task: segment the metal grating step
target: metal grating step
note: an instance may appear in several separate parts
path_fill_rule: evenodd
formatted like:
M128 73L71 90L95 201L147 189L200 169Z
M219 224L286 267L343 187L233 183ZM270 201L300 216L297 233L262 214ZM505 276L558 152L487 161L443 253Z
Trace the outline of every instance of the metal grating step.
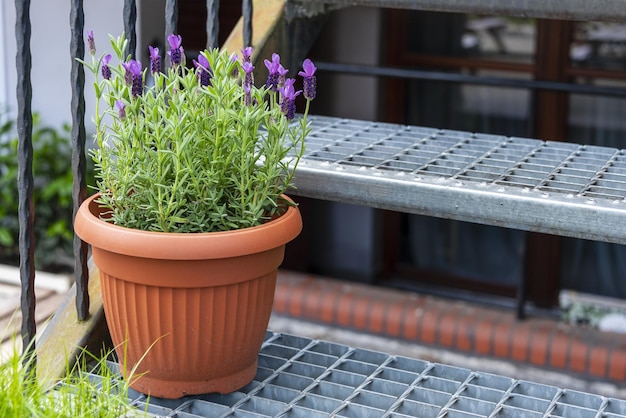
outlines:
M522 1L514 0L365 0L289 0L287 4L290 8L290 12L296 16L308 16L323 12L345 7L361 6L387 8L438 11L443 12L467 13L482 15L494 15L515 16L527 18L541 18L571 20L596 21L623 22L626 17L626 12L621 0L604 0L601 7L595 7L593 2L581 0L561 0L557 5L550 2L535 0Z
M307 150L295 174L296 190L290 193L322 199L340 201L405 212L596 240L626 244L626 156L623 150L611 148L455 131L327 117L310 117L312 130L307 140Z
M198 417L376 417L446 417L450 418L471 417L604 417L609 418L626 417L626 401L490 374L357 348L344 345L285 334L268 332L259 357L259 366L255 380L241 390L226 395L212 394L173 400L150 398L148 406L146 397L133 391L131 401L139 408L157 416L185 418Z

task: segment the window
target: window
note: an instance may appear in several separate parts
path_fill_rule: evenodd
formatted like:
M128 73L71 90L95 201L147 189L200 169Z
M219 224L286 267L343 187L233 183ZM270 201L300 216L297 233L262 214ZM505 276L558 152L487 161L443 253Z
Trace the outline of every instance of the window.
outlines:
M389 80L384 91L393 96L393 104L383 118L393 122L514 136L523 136L626 148L626 98L570 93L558 90L535 90L506 86L506 80L544 80L559 83L574 83L597 86L626 87L626 26L622 25L568 22L427 12L389 11L387 25L390 29L388 44L394 47L387 52L385 65L466 75L465 81ZM557 305L559 289L565 288L626 298L626 285L621 285L620 272L626 259L626 247L404 214L387 214L384 227L397 232L392 239L400 243L386 253L386 281L404 286L437 285L456 292L460 289L479 294L513 296L517 285L526 276L529 297L537 306L550 307ZM473 76L504 81L500 86L486 85Z

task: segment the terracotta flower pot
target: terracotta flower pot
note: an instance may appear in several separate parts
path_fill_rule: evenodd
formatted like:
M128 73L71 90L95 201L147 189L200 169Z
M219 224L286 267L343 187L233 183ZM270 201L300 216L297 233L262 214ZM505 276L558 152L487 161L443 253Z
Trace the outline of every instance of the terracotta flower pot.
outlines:
M215 392L228 393L245 386L255 377L258 355L272 310L277 270L284 257L284 245L298 235L303 225L297 207L292 206L280 217L263 225L234 231L211 233L165 233L140 231L117 226L99 219L103 209L94 201L97 195L85 200L75 218L75 232L92 247L93 260L99 269L106 320L125 376L137 367L130 384L132 388L152 396L174 398L195 394Z

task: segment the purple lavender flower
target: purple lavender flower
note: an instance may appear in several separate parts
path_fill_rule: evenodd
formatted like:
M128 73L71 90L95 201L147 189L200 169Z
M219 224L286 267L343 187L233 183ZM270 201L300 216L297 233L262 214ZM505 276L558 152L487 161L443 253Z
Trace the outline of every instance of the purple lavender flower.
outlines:
M303 63L303 71L299 71L299 75L303 77L303 83L304 97L308 100L313 100L316 95L316 76L314 75L316 71L316 67L311 60L307 58Z
M246 47L241 50L242 54L242 63L249 62L251 62L251 58L253 50L254 49L250 46L249 46L247 47Z
M276 91L278 86L279 80L279 74L278 69L280 65L280 56L274 52L272 55L272 61L265 59L264 61L265 65L269 72L268 77L266 83L266 87L271 91Z
M101 73L104 79L109 80L111 77L111 70L109 66L112 57L111 54L107 54L103 56L102 60Z
M197 69L197 76L200 82L200 86L207 86L210 84L211 76L210 69L210 65L208 60L201 52L198 56L198 60L193 60L194 65Z
M292 120L294 118L296 109L295 98L302 92L301 90L295 91L294 84L296 80L289 78L285 80L285 84L283 88L277 89L281 94L282 99L281 102L281 110L285 116L288 120Z
M154 47L150 45L149 47L150 57L150 69L152 74L154 74L160 72L161 68L161 58L158 47Z
M87 35L87 39L88 47L90 55L94 56L96 52L96 49L94 35L93 31L88 31Z
M125 69L125 80L127 84L131 85L131 93L133 97L141 95L143 90L143 82L141 62L135 60L131 60L126 63L122 63L122 65Z
M251 63L252 62L245 62L241 65L245 73L243 83L244 89L246 86L251 87L253 84L253 72L255 68Z
M284 68L281 63L280 65L279 63L278 70L278 88L284 87L286 78L286 76L288 73L288 69Z
M170 57L171 65L176 66L181 65L183 61L184 51L182 47L182 37L179 35L170 34L168 37L168 41L170 45L170 51L167 53Z
M126 107L125 103L121 100L116 100L115 105L117 107L118 111L118 116L120 120L122 120L126 117L126 113L125 108Z

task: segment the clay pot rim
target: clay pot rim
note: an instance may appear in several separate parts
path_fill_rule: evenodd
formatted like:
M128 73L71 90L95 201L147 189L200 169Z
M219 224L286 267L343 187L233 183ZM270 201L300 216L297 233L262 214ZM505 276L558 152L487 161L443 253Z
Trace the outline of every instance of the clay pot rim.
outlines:
M295 238L302 229L302 220L297 206L290 206L283 215L267 223L257 226L229 231L198 233L169 233L145 231L118 226L102 220L97 215L99 205L95 200L99 197L99 193L86 199L80 206L75 218L74 225L75 232L83 241L101 249L131 256L150 258L163 258L176 260L195 260L211 258L223 258L257 253L284 245ZM281 195L284 199L293 202L287 195Z

